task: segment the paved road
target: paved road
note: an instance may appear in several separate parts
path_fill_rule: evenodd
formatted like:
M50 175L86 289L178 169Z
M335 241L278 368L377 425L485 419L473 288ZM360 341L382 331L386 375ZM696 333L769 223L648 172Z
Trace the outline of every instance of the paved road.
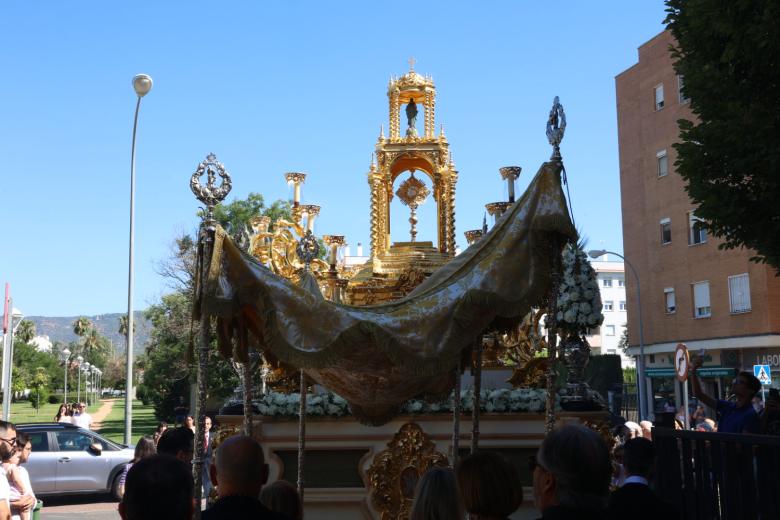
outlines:
M84 495L65 497L43 497L44 507L41 514L42 520L116 520L120 518L117 509L117 503L109 494L100 494L98 495Z

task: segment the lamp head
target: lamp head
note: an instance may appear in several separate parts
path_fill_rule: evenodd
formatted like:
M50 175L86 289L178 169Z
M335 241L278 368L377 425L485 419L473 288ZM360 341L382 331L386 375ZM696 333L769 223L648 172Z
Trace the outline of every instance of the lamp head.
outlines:
M70 350L66 348L66 349L63 350L62 353L66 358L70 356L71 352Z
M79 355L76 359L79 365L80 364L82 363L84 359L83 357Z
M139 98L144 96L152 89L153 83L152 79L149 75L143 74L139 74L133 77L133 87L135 91Z
M588 251L588 254L590 258L595 259L607 254L606 250L600 249L602 250L592 250Z

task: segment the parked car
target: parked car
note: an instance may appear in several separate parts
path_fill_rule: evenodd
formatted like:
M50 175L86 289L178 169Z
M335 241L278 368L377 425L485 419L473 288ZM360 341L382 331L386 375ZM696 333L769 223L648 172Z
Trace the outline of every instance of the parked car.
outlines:
M17 432L24 432L31 437L32 452L26 466L29 473L33 490L37 496L60 494L70 494L110 492L116 499L120 498L118 493L119 479L125 465L134 457L134 448L116 443L105 438L94 432L66 423L30 423L17 425Z

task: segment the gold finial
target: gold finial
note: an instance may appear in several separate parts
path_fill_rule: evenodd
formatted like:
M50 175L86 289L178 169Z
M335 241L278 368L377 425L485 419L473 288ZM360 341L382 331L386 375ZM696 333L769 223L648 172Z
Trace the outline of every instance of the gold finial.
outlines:
M370 171L372 171L372 172L376 170L375 155L376 154L372 152L371 157Z
M414 57L410 57L408 61L410 67L410 71L414 71L414 66L416 62L416 61Z
M380 125L380 134L379 138L383 140L385 138L384 133L384 129L383 125L384 124Z

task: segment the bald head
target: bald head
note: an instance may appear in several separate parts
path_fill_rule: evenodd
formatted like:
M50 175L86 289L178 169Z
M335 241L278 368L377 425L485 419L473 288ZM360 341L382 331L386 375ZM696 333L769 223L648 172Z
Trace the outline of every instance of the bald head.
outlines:
M229 438L222 442L216 452L215 463L211 468L212 480L217 485L220 496L235 495L243 495L257 497L268 477L268 467L265 463L262 447L258 442L250 437L237 435Z

